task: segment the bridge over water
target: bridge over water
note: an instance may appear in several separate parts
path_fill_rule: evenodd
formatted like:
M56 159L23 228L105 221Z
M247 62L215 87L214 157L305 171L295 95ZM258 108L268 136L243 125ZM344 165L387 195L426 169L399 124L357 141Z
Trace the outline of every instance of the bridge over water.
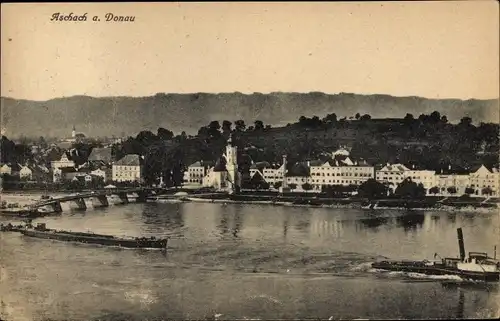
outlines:
M85 200L90 199L94 207L104 207L109 206L108 196L118 196L122 204L129 203L129 194L136 194L136 202L145 202L148 196L160 194L169 190L165 188L159 188L141 187L139 188L134 188L120 189L116 188L112 189L97 190L93 191L79 193L64 196L41 200L28 206L31 211L36 211L42 208L51 208L53 212L62 212L62 203L69 202L75 203L79 209L83 210L88 209Z

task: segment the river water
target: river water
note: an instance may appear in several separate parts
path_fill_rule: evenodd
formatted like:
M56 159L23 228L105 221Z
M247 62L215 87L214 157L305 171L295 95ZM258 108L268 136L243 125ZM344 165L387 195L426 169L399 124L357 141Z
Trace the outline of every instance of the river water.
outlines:
M399 259L432 259L436 252L443 256L458 256L456 228L463 227L466 251L486 251L492 255L494 244L499 245L499 215L435 212L381 211L252 205L196 203L163 204L151 203L131 205L113 205L105 209L90 208L83 212L66 208L61 216L39 219L34 222L47 222L47 227L118 235L170 237L168 252L141 250L128 250L33 239L14 233L0 233L0 315L3 320L130 320L191 319L357 319L489 318L499 316L500 293L498 283L487 286L468 282L452 277L430 277L372 270L369 263L384 257Z

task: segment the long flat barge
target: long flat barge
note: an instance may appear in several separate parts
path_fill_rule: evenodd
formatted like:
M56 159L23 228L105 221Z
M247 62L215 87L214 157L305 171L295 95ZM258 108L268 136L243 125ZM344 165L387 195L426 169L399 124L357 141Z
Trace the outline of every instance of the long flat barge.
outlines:
M140 248L167 249L168 239L158 239L154 237L147 238L143 237L127 238L121 238L110 235L99 234L82 232L62 231L51 229L47 229L45 223L39 223L36 227L32 227L30 223L23 226L6 225L2 227L2 231L6 231L19 232L24 235L30 237L44 239L49 239L61 241L103 245L108 246L115 246L127 248Z

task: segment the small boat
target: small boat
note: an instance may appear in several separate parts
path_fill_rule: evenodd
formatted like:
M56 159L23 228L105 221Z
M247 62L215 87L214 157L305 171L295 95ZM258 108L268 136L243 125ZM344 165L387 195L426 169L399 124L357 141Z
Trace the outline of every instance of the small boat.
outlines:
M421 261L403 260L399 261L385 260L373 263L372 268L390 271L416 273L428 275L450 275L457 276L463 279L473 280L477 281L494 282L500 280L500 261L496 259L496 246L494 256L490 258L486 252L469 252L469 256L466 258L462 229L458 227L457 231L460 254L460 258L446 258L436 261L423 260ZM435 257L439 255L435 254Z
M5 209L0 210L0 215L4 216L19 217L36 217L38 212L35 210L30 209L26 207L23 208Z
M167 245L168 239L157 239L154 237L147 238L143 237L127 238L119 238L114 236L101 234L80 232L64 231L60 231L52 229L47 229L45 223L40 223L35 227L26 226L26 227L17 231L26 236L45 239L50 239L62 241L104 245L109 246L115 246L127 248L145 248L166 249Z

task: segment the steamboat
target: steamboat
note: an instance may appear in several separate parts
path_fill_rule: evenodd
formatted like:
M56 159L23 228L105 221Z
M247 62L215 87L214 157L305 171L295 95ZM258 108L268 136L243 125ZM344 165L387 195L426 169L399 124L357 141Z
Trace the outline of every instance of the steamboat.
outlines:
M372 268L391 271L414 273L429 275L450 275L457 276L463 279L469 280L491 282L499 281L500 271L500 261L496 259L496 246L494 252L494 257L489 257L486 252L469 252L468 258L466 255L463 234L461 228L457 229L460 258L442 258L436 261L425 260L419 261L404 260L400 261L385 260L373 263ZM435 253L434 257L439 256Z
M45 239L49 239L61 241L103 245L108 246L116 246L126 248L142 248L163 249L167 248L168 239L157 239L154 237L147 238L143 237L127 238L120 238L110 235L83 232L61 231L46 228L46 223L39 223L33 227L29 221L26 225L15 225L9 224L5 226L0 226L0 230L4 231L19 232L24 235L29 237Z

